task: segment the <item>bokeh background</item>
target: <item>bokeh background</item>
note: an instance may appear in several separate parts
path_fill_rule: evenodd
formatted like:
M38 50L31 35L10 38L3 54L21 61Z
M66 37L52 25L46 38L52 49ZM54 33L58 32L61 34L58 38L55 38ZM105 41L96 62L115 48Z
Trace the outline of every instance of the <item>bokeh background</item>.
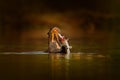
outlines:
M73 47L73 52L85 51L89 50L94 51L100 50L101 51L105 49L106 50L108 49L119 48L119 44L120 18L120 1L118 0L0 0L0 51L29 51L42 50L46 50L47 48L47 33L50 27L55 26L59 27L64 35L68 37L70 39L70 43Z

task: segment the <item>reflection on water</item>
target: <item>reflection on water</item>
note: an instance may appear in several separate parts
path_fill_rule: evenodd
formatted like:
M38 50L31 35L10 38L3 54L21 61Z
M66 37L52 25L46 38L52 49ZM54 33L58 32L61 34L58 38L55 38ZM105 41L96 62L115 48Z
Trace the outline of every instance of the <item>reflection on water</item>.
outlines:
M35 52L27 52L23 54L15 53L17 54L0 54L0 71L1 71L0 75L1 80L10 80L8 79L15 80L37 80L35 79L44 80L118 80L119 78L120 68L119 70L120 65L119 62L120 61L116 62L116 58L110 55L95 54L79 53L72 53L67 57L65 57L69 55L54 54L45 54L47 53L42 54L39 52L41 54L35 54ZM117 60L119 60L118 58ZM31 54L28 54L29 53Z
M50 56L49 56L51 60L51 72L52 70L51 74L52 80L69 80L69 61L70 60L66 59L65 55L55 54L50 54Z
M66 59L65 55L56 54L52 54L51 56L50 54L51 61L52 71L51 75L52 73L51 77L52 75L52 80L79 80L77 79L86 80L88 79L93 80L102 80L100 79L106 80L110 78L109 69L110 71L110 65L111 64L107 63L109 59L108 58L107 56L99 55L81 54L71 54L71 59Z

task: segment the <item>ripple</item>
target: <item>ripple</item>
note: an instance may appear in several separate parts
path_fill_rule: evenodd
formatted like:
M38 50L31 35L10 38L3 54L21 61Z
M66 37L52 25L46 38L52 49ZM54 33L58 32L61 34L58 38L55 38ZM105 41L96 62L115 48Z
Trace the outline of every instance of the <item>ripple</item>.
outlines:
M1 52L0 54L49 54L47 52L41 51L33 51L29 52Z

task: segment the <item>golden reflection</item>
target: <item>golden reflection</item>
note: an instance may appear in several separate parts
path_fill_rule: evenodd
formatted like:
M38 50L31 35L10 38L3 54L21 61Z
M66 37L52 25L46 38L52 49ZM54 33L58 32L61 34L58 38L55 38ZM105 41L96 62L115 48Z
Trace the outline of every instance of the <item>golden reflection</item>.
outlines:
M100 63L95 61L100 59L98 58L102 58L106 57L101 54L97 54L85 53L72 53L68 55L65 54L63 55L59 53L54 54L56 53L51 54L53 53L49 54L49 56L51 64L50 63L51 67L51 76L52 80L69 80L71 76L71 71L72 67L71 66L77 67L78 65L80 69L81 68L84 66L87 67L88 70L91 69L90 74L89 73L85 74L88 75L86 76L91 75L92 67L95 63L96 64L98 65L94 65L97 67L102 66L100 67L104 66L100 64L101 65L97 64L98 63ZM76 65L72 65L77 63L75 62L78 62L78 61L80 62ZM68 56L69 56L69 59L65 57Z
M73 55L72 53L72 58L76 60L79 60L81 57L82 56L78 53L74 53Z
M87 60L92 60L93 59L93 55L89 54L87 54L85 58Z
M66 59L66 55L59 54L59 53L56 54L52 53L54 54L50 53L49 56L51 60L51 72L52 70L51 75L52 73L51 77L52 75L52 80L69 80L69 67L70 63L69 65L69 59Z

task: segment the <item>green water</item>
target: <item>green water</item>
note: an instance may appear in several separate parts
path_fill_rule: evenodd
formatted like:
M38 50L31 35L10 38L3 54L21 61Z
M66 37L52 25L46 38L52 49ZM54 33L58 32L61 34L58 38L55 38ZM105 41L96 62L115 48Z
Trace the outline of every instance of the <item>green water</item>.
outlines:
M1 43L0 48L0 80L119 80L120 78L120 40L119 35L120 33L109 33L109 35L107 34L94 35L85 36L78 39L70 39L70 44L73 48L71 50L71 54L66 56L58 54L52 54L50 55L46 53L42 52L42 51L47 49L47 38L46 40L42 40L36 39L32 41L31 40L31 39L25 42L18 43L17 41L12 43L7 40L5 43ZM13 51L15 52L10 52Z
M69 55L69 59L66 58L66 56L58 54L50 54L52 55L46 54L0 54L0 80L119 80L120 78L119 76L120 72L120 65L118 56L114 55L110 55L92 54L87 54L77 53L75 54L73 53Z

